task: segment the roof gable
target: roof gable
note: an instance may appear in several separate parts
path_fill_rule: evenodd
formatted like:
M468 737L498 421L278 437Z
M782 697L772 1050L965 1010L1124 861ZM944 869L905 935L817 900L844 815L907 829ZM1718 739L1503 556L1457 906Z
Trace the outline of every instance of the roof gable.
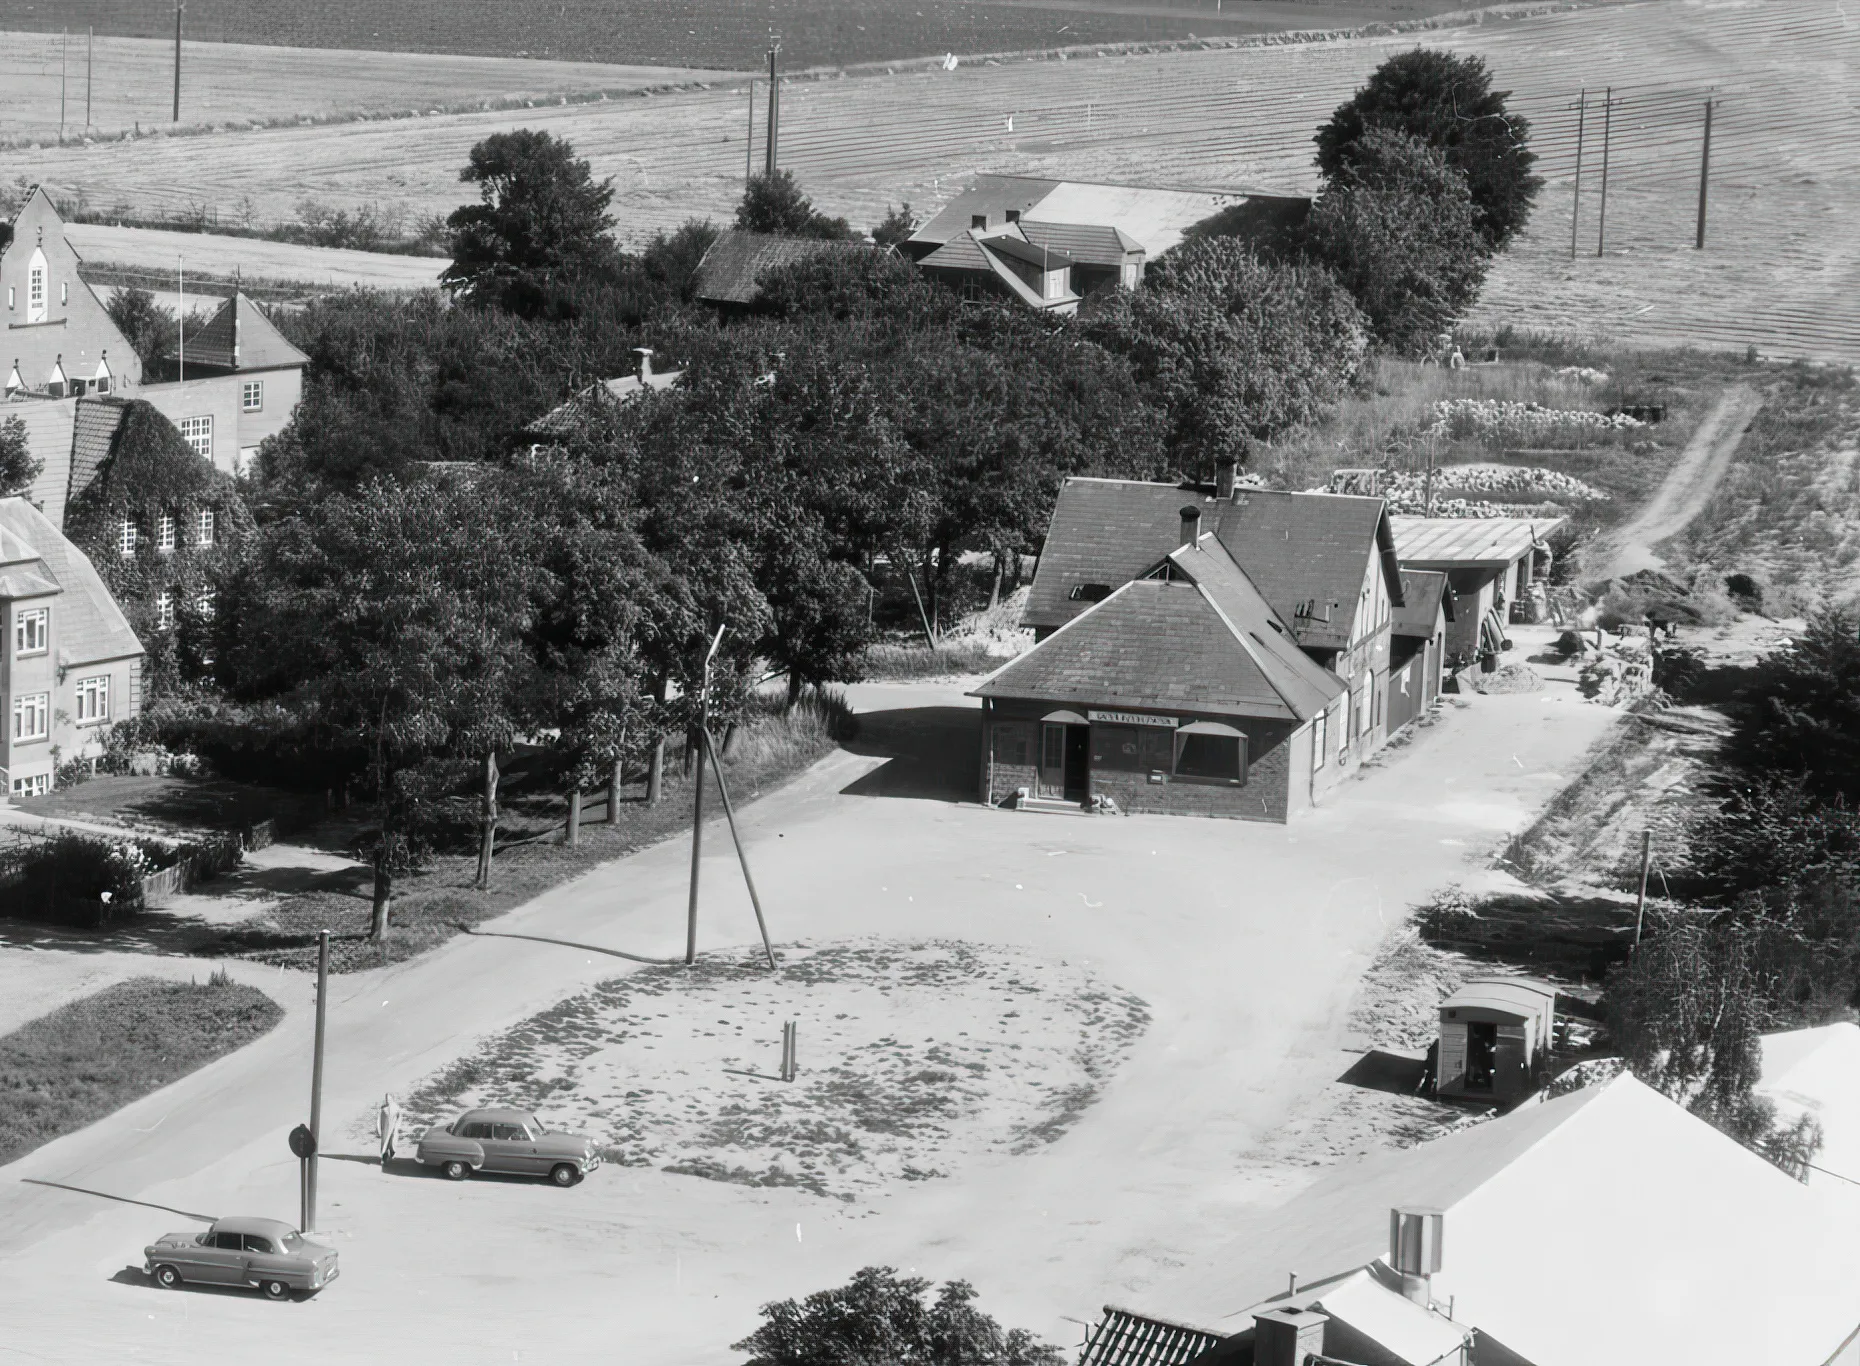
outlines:
M1454 621L1454 602L1448 575L1443 571L1404 569L1400 571L1402 601L1392 610L1393 633L1400 635L1431 637L1437 624L1437 617L1444 612L1446 620Z
M77 400L73 428L72 449L66 500L74 499L88 488L109 456L129 408L129 400L118 397L86 397Z
M309 357L289 342L256 304L238 291L224 302L200 332L185 340L185 358L195 364L238 371L308 366Z
M38 550L42 568L64 593L58 605L57 658L61 668L141 655L142 647L89 559L23 497L0 498L0 527Z
M1362 588L1370 561L1380 553L1379 536L1386 536L1384 505L1381 499L1310 493L1291 493L1242 488L1229 501L1218 503L1218 536L1307 648L1342 649L1354 638ZM1392 600L1401 601L1399 571L1391 555L1383 568Z
M1018 225L1028 241L1056 252L1062 252L1078 264L1120 268L1134 258L1140 260L1144 254L1143 245L1114 225L1058 223L1032 220L1023 217Z

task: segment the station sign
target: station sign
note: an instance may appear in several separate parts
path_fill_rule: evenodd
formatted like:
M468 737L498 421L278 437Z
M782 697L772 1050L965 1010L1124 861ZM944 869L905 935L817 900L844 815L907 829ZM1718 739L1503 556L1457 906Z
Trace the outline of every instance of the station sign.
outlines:
M1098 724L1137 725L1145 725L1172 728L1179 726L1181 719L1174 717L1116 711L1089 710L1087 715L1090 722Z

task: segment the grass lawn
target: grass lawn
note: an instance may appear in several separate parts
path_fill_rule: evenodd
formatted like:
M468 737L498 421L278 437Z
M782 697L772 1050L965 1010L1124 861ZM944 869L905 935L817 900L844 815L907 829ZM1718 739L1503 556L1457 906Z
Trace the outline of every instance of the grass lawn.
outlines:
M316 794L293 793L221 779L177 775L151 776L102 775L58 788L44 796L14 798L20 810L44 817L105 821L155 833L172 834L176 828L236 829L247 822L264 819L280 811L293 814L309 810L321 815L321 801Z
M237 956L299 968L314 967L317 932L332 930L332 970L356 971L406 960L440 944L467 927L503 913L596 866L690 829L693 785L683 774L682 746L668 742L664 792L656 807L645 804L643 779L624 788L618 823L607 822L604 796L591 793L585 800L578 848L561 844L567 801L562 794L506 790L501 798L500 843L488 892L475 888L476 852L442 851L417 873L397 879L389 931L381 942L368 939L373 881L368 870L358 869L348 886L293 895L258 918L195 950L213 956ZM791 712L770 714L742 727L722 758L732 802L741 805L788 781L837 746L836 730L847 722L843 705L820 705L810 697ZM711 815L720 814L713 778L707 781Z
M46 1143L83 1127L241 1047L271 1030L283 1011L258 989L216 976L201 984L140 978L122 982L38 1018L0 1040L0 1166Z
M990 673L1006 662L1007 656L993 653L979 641L958 639L945 642L934 651L920 642L913 644L882 642L868 646L864 656L864 680L869 681L896 681Z

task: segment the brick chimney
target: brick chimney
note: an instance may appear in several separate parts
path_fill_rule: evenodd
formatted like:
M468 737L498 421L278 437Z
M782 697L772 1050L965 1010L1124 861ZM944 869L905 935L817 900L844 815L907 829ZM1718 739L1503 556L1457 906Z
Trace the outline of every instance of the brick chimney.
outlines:
M651 348L643 347L635 347L632 352L639 357L638 371L640 380L644 384L650 381L653 373L651 362L654 353Z
M1216 497L1222 500L1231 500L1235 488L1237 461L1233 456L1222 456L1216 462Z
M1254 1366L1306 1366L1310 1359L1324 1355L1324 1330L1329 1320L1326 1314L1313 1310L1287 1307L1255 1315Z
M1181 530L1180 545L1184 548L1195 546L1199 535L1200 508L1193 506L1183 506L1180 511Z

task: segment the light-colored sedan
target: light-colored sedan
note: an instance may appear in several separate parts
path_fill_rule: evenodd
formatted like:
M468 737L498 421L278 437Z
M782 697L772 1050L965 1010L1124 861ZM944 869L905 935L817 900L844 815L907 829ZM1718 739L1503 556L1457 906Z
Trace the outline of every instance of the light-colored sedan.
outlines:
M216 1221L203 1233L183 1232L166 1234L145 1249L146 1269L158 1285L168 1289L190 1284L256 1287L272 1300L285 1300L295 1291L316 1292L338 1277L338 1257L335 1249L306 1240L297 1230L282 1221L260 1218L228 1217Z
M467 1111L449 1125L430 1127L419 1139L416 1155L420 1163L439 1167L448 1178L461 1181L474 1172L545 1176L558 1186L572 1186L602 1164L594 1140L582 1135L551 1131L531 1113L512 1109L486 1108Z

